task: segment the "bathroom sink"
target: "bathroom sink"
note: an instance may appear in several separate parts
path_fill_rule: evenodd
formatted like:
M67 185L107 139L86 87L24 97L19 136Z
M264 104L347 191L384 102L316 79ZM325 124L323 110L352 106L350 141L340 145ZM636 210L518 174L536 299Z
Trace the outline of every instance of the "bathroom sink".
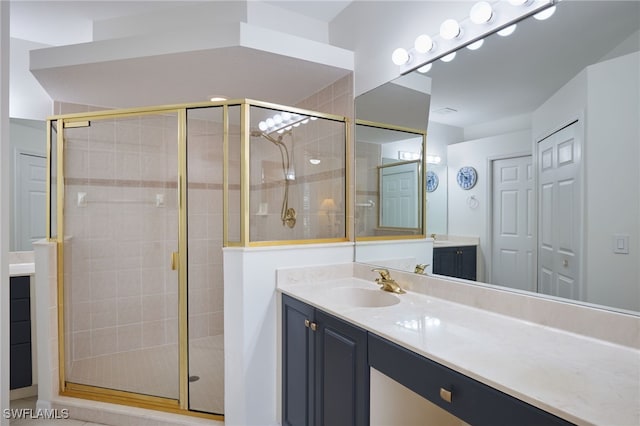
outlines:
M383 307L395 305L401 301L398 296L394 294L377 289L370 289L354 287L338 287L330 290L327 294L333 300L338 303L348 306L359 307Z

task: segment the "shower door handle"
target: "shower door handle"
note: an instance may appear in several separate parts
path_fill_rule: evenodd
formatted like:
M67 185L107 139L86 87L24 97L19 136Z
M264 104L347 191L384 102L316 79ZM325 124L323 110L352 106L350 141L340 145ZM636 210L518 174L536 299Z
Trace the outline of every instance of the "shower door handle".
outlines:
M176 270L178 269L179 261L179 252L172 252L171 257L171 268L172 270Z

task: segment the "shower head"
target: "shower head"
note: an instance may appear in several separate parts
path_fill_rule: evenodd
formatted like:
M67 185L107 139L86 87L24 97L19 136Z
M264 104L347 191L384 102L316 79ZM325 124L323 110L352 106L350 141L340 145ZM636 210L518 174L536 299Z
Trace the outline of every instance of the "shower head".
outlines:
M269 135L261 131L257 130L252 130L249 134L253 137L262 137L269 141L278 146L283 145L282 138L281 136L276 139Z

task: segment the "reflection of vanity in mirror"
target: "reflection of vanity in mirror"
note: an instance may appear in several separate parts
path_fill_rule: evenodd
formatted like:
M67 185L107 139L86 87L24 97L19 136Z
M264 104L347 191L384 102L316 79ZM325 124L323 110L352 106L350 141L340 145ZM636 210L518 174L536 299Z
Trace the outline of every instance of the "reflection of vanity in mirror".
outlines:
M356 103L356 115L368 110L376 96L402 114L415 109L416 97L407 97L404 108L392 95L389 88L420 84L427 89L423 99L428 109L426 156L442 160L437 164L427 163L425 181L438 179L434 192L426 192L426 237L435 234L434 251L463 242L463 246L477 246L477 281L635 312L640 311L640 204L639 141L640 65L639 2L592 1L588 2L559 2L555 14L545 22L529 18L518 23L515 32L507 37L491 34L479 50L460 49L452 62L435 61L427 73L415 71L359 97ZM359 240L356 245L356 261L382 264L385 257L380 251L374 256L362 252ZM395 115L387 110L386 122L394 124ZM361 147L356 135L356 159ZM474 180L465 173L473 167ZM391 259L398 254L394 250L386 255ZM356 161L356 178L361 174Z

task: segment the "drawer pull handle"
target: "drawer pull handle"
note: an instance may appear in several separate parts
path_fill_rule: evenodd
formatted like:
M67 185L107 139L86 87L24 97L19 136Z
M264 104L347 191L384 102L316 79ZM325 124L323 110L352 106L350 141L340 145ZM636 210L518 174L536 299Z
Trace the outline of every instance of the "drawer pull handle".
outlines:
M314 322L313 321L310 325L310 327L312 331L316 331L317 329L317 324Z
M452 401L452 392L447 390L443 388L440 388L440 395L441 399L449 403L453 402Z
M306 319L305 318L304 324L305 322L305 327L309 328L311 323L310 324L310 320Z

